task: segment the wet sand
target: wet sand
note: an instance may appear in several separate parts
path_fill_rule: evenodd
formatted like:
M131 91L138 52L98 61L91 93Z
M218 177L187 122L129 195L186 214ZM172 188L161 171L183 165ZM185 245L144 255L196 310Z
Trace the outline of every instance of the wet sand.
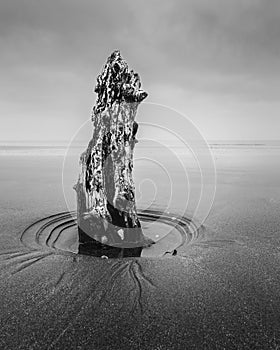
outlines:
M44 249L40 241L32 239L25 246L20 239L24 229L36 221L51 215L67 211L61 191L61 161L60 157L28 158L28 162L23 157L1 158L1 172L0 295L1 299L0 320L0 349L217 349L277 349L280 345L280 279L280 224L279 150L243 150L238 153L218 148L215 152L218 180L216 199L210 215L197 234L177 249L177 255L165 254L161 256L120 259L101 259L53 249ZM68 241L65 237L64 243L75 251L75 239Z

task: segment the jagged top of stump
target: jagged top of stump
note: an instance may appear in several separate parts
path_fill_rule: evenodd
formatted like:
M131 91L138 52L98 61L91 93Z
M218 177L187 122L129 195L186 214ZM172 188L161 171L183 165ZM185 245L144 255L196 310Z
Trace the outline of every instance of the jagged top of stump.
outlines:
M103 68L100 75L97 78L97 83L94 90L98 95L96 103L93 109L93 116L103 111L108 107L110 108L114 102L119 102L123 101L130 102L140 102L146 98L148 94L143 90L141 90L141 83L139 74L129 69L127 62L122 57L119 50L115 50L108 58L106 63Z

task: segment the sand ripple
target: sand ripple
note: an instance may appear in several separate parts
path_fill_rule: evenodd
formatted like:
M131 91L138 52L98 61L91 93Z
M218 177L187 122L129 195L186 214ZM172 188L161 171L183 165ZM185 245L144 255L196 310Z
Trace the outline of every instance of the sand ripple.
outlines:
M189 219L185 217L177 217L176 215L153 210L147 210L143 211L139 211L138 215L142 225L144 233L152 238L157 243L151 247L143 249L142 257L160 257L168 255L176 255L176 249L196 239L199 232L196 225ZM41 219L33 223L25 229L20 238L23 245L33 250L45 250L57 253L76 254L78 251L78 240L76 216L74 212L62 212Z

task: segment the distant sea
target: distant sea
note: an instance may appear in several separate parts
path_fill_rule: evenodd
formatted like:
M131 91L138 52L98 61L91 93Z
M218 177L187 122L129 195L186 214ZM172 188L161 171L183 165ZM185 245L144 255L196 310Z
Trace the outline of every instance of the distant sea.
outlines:
M0 141L0 156L64 156L69 148L69 142L63 141L50 142L46 141ZM280 140L212 140L208 142L211 150L220 149L256 149L280 149ZM88 142L76 142L71 144L71 149L78 149L82 150L86 149ZM171 143L171 147L178 148L182 148L182 145L179 145L172 141ZM154 148L158 146L154 144L149 146ZM160 141L164 143L165 139ZM141 146L141 142L137 147ZM143 146L147 148L147 145Z

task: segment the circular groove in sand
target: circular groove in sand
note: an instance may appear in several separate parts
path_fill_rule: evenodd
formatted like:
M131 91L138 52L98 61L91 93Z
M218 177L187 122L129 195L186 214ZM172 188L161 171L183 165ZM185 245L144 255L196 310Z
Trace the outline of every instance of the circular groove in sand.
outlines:
M63 249L57 247L56 245L62 233L65 234L69 230L76 226L77 226L76 219L76 212L61 212L41 219L33 223L24 230L20 238L22 244L30 248L34 249L35 245L38 248L52 250L58 252L63 252ZM198 228L193 221L185 217L176 217L176 215L153 210L145 210L143 211L139 210L138 215L141 223L157 222L163 225L167 225L178 231L181 237L181 243L174 249L177 249L183 245L188 243L196 239L198 235ZM169 234L159 239L155 244L165 239ZM65 252L70 252L69 250L65 250Z

